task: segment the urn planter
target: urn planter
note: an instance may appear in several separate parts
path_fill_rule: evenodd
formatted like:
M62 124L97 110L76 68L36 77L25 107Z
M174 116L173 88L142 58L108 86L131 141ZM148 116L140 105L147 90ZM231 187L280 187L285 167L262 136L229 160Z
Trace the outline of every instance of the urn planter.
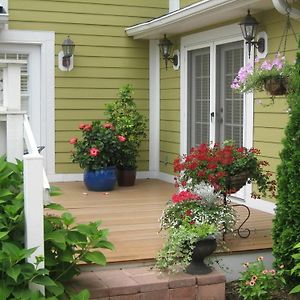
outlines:
M114 189L117 179L116 171L116 167L114 166L109 166L109 167L97 170L85 170L84 173L84 183L88 190L93 191L110 191Z
M195 247L193 251L192 258L192 260L189 266L187 267L186 272L190 274L196 275L205 274L212 272L212 268L208 266L204 263L204 259L210 255L216 250L217 246L217 242L215 236L209 236L196 242Z

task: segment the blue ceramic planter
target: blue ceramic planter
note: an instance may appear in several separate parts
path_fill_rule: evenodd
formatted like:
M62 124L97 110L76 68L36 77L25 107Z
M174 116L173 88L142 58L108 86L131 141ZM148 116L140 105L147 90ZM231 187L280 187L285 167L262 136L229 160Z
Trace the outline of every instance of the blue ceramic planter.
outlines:
M98 170L85 170L84 173L84 182L88 190L93 191L109 191L113 190L117 180L116 172L116 168L115 166L111 166L106 168Z

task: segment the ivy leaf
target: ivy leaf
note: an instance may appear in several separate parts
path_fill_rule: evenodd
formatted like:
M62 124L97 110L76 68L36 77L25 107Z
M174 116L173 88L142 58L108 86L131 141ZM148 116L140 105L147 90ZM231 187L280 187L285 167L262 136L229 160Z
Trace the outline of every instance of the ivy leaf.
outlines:
M95 263L104 266L106 263L106 258L103 253L99 252L89 252L84 256L84 260L85 259L89 262Z
M20 265L16 265L11 268L7 270L7 275L13 279L14 279L15 282L17 282L17 280L21 272L21 267Z

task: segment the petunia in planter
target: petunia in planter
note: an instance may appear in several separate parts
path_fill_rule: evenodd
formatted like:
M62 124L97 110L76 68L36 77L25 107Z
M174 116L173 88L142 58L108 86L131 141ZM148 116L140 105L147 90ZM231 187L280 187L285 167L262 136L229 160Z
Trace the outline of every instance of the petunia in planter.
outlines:
M203 181L214 187L215 191L219 191L224 194L231 194L236 192L247 183L257 183L258 193L252 192L252 197L256 198L262 195L266 196L268 192L271 197L275 196L276 183L272 178L272 173L268 172L265 168L268 164L268 162L258 159L260 151L254 148L248 149L244 147L236 147L231 141L226 141L223 146L216 144L211 147L206 144L202 144L197 147L191 149L189 154L177 158L174 162L174 171L178 173L179 181L184 182L191 181L194 185Z
M240 92L266 91L272 96L284 95L288 93L289 89L289 78L291 71L294 66L287 63L284 56L277 54L273 60L265 60L261 63L257 59L254 69L251 64L247 64L246 66L241 68L231 84L231 88Z
M119 158L117 162L118 172L118 184L121 186L132 186L135 182L137 163L137 158L139 154L139 149L142 141L146 136L146 118L139 112L132 96L133 92L133 87L127 84L119 90L119 98L114 103L107 105L107 110L108 120L114 125L118 135L125 137L120 149Z
M120 149L126 138L117 134L114 126L110 123L103 123L97 119L90 124L80 124L79 128L82 134L82 140L75 137L71 138L69 142L74 146L74 150L72 152L72 162L79 163L79 166L84 169L84 181L87 188L93 191L108 191L114 188L116 181L116 165Z

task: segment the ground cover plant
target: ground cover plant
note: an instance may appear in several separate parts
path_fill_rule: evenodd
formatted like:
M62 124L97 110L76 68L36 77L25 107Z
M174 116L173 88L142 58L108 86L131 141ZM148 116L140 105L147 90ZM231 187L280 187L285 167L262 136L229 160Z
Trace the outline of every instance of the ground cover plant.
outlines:
M88 224L76 224L73 216L69 212L64 212L59 216L51 214L45 216L45 258L38 258L36 265L28 264L26 260L36 249L25 249L24 244L24 205L22 164L20 161L16 164L8 163L4 157L0 157L0 300L6 300L17 299L24 300L47 299L51 300L62 299L83 300L88 299L90 293L86 290L76 295L72 295L65 287L65 282L71 279L74 275L79 274L78 262L82 261L104 265L106 261L105 257L100 250L95 248L104 248L113 249L113 245L107 240L107 230L100 229L100 222L92 222ZM28 285L30 283L40 284L46 286L46 297L42 296L39 292L29 290ZM61 206L55 204L51 204L47 207L53 210L64 210ZM38 269L38 264L45 259L45 269Z

